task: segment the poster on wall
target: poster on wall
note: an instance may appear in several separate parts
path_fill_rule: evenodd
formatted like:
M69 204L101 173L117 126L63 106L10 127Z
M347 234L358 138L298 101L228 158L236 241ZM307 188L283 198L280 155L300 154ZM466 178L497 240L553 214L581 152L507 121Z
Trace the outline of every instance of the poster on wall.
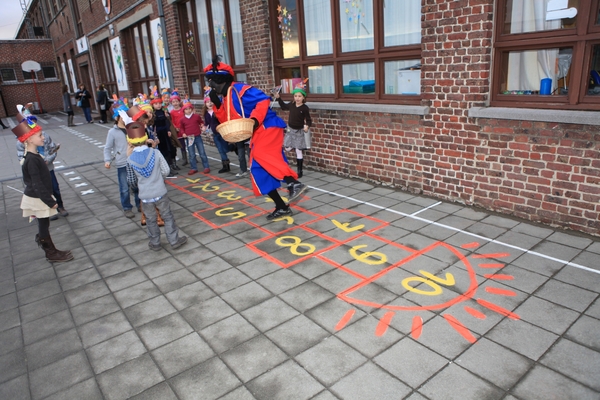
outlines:
M70 59L67 60L68 63L69 75L71 79L72 85L73 90L77 92L78 88L74 72L72 60Z
M68 86L69 86L68 77L66 70L66 68L64 63L65 62L61 63L62 75L63 79L63 83Z
M110 40L110 44L112 56L112 60L117 80L117 84L119 91L127 91L128 89L127 80L121 48L120 39L118 36Z
M159 80L159 88L171 88L169 77L169 66L165 59L165 52L163 36L163 29L160 22L160 18L150 21L151 31L151 35L157 69Z

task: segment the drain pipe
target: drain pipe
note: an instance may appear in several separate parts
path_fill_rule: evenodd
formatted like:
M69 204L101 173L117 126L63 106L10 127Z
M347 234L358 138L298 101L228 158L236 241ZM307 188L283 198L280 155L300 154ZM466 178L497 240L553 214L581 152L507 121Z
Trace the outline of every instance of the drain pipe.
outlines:
M164 14L162 0L157 0L158 11L161 24L162 35L164 39L163 42L165 54L165 62L167 66L167 72L169 79L169 81L173 87L169 88L174 90L175 84L172 70L170 53L169 46L169 42L166 30Z

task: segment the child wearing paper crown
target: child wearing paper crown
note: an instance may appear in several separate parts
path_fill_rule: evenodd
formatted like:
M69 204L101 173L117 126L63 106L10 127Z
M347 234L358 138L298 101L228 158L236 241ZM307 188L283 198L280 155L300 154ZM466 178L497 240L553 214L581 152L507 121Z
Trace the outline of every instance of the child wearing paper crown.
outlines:
M181 147L182 162L182 166L188 165L187 149L186 140L181 136L180 131L180 119L184 117L184 112L181 106L181 99L178 92L178 90L176 87L171 94L169 98L170 104L168 110L170 114L172 119L172 123L175 127L177 131L177 137Z
M52 180L46 162L38 153L38 147L44 145L44 138L41 127L32 120L26 118L19 113L16 120L21 121L12 131L20 142L24 144L25 148L22 164L23 181L25 186L20 208L22 209L24 217L35 217L38 221L38 233L35 238L38 246L42 247L49 262L66 262L74 258L70 251L57 250L51 238L49 229L50 223L50 217L57 213L58 204L52 194Z
M298 178L303 177L303 150L310 148L310 142L307 143L307 135L309 138L309 130L312 124L312 120L310 116L309 107L305 104L306 96L304 85L304 82L299 84L292 92L293 97L293 101L286 104L280 97L279 92L275 92L275 96L282 110L289 110L288 127L284 139L284 146L287 151L295 148L296 154Z
M146 216L147 233L150 240L148 245L151 250L158 251L162 249L160 242L160 230L157 220L157 209L160 213L165 223L165 233L168 241L173 249L177 249L187 242L187 236L179 236L179 230L176 224L175 219L170 209L170 204L164 179L170 172L169 165L159 151L147 145L148 138L143 124L135 122L128 118L127 114L121 111L121 117L126 121L127 139L129 144L128 151L128 160L138 180L139 196L141 200L143 212Z
M197 149L204 168L203 173L210 173L209 162L204 147L201 135L201 128L203 124L202 118L198 114L194 113L194 106L188 101L184 101L183 109L184 111L184 116L180 121L180 133L183 138L187 140L189 159L191 168L187 175L192 175L198 172L195 151Z
M227 155L229 145L216 130L216 128L220 123L214 114L213 105L206 92L204 99L204 105L201 113L204 119L204 124L201 128L202 133L209 132L213 133L213 139L221 158L223 168L218 171L218 173L230 172L230 162Z
M229 120L228 115L228 109L232 120L242 118L242 114L254 120L254 130L250 144L250 165L251 179L255 195L268 195L275 204L276 209L265 217L270 220L293 214L289 204L297 200L308 187L297 180L297 173L290 168L283 152L283 129L287 124L270 109L271 99L259 89L243 83L235 82L233 69L227 64L221 62L217 55L211 64L204 69L209 85L213 90L209 91L209 96L216 109L215 114L222 123ZM281 181L287 182L289 194L287 205L278 193L278 189L281 185ZM241 102L233 91L234 88L239 94ZM219 96L223 96L222 101Z

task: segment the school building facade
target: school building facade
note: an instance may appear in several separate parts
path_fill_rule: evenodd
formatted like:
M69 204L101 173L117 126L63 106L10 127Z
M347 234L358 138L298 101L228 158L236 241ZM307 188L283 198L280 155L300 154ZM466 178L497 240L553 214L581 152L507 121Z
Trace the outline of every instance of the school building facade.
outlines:
M314 122L312 147L305 157L307 167L382 184L447 201L476 206L535 222L600 235L600 5L598 1L470 0L136 0L77 1L73 0L34 0L28 12L42 14L46 31L54 44L56 64L63 81L72 91L80 81L91 89L103 82L112 93L129 97L148 92L151 86L174 88L200 106L205 83L203 69L217 53L234 68L238 78L267 91L281 84L284 100L290 100L289 89L307 77L308 105ZM18 37L28 37L24 25Z

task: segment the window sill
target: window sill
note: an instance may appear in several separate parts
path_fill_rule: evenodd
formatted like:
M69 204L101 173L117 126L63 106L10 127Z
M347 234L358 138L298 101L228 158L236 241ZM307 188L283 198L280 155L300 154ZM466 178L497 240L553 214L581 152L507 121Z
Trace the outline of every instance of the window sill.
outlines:
M424 106L398 105L382 105L358 103L319 102L309 102L307 104L311 110L353 111L360 112L372 112L394 114L417 115L423 116L429 113L429 108ZM276 102L273 107L279 107Z
M488 107L473 107L468 110L468 118L488 118L514 120L521 120L543 122L547 122L566 123L588 125L600 125L600 112L590 111L553 110L518 108Z

